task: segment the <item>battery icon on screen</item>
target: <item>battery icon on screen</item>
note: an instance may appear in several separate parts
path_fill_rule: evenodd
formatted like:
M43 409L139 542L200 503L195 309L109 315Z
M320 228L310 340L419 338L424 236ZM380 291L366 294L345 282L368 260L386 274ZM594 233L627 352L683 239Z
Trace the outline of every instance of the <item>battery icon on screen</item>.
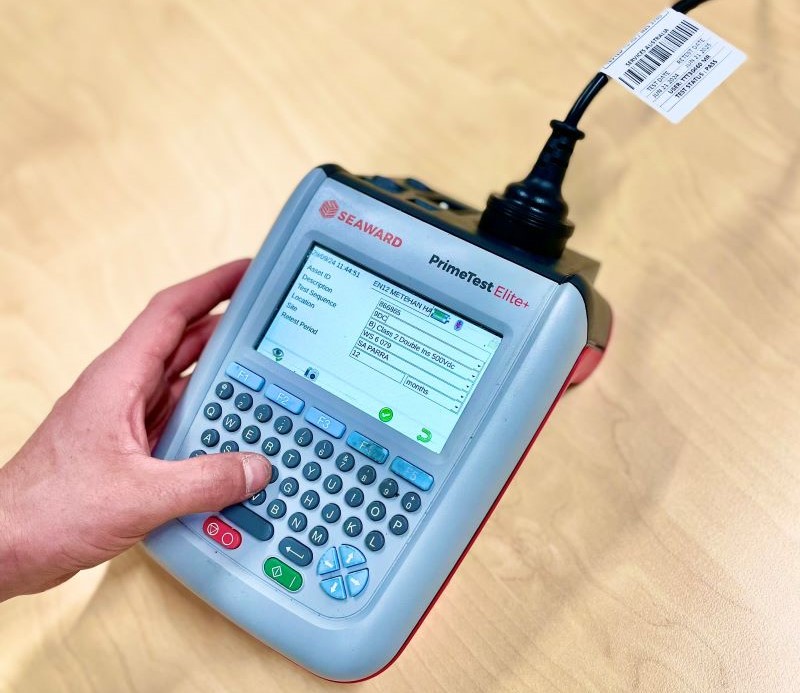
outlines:
M431 315L432 318L444 324L448 323L450 318L450 314L442 310L437 308L433 308Z

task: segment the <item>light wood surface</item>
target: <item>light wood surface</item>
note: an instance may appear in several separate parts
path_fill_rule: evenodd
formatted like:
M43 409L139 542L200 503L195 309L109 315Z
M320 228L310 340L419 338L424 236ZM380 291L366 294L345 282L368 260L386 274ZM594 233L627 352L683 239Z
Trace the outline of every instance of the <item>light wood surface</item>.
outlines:
M598 284L616 312L611 351L593 378L566 395L500 506L429 617L395 667L355 691L797 690L800 680L800 157L800 7L795 0L716 0L693 15L749 54L746 65L680 126L671 125L612 84L592 106L566 188L577 230L573 247L604 261ZM231 258L254 253L294 184L315 164L333 160L356 172L413 174L472 204L526 171L546 135L549 118L562 116L589 76L662 6L644 0L529 2L312 2L164 0L141 2L0 2L0 461L12 455L89 360L117 335L156 289ZM7 691L302 691L332 688L259 644L195 598L137 549L44 595L13 600L0 606L0 689Z

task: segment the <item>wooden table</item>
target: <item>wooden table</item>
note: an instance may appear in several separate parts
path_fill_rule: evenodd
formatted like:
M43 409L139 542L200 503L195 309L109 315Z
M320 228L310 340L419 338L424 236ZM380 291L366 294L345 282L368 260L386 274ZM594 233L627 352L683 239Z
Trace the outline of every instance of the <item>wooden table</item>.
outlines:
M591 381L567 394L485 531L398 664L358 691L796 690L800 679L800 205L800 9L795 0L717 0L693 15L749 54L746 65L679 126L673 126L613 84L599 97L583 123L589 137L580 145L565 188L577 229L573 247L604 261L598 285L615 309L615 333L608 356ZM157 288L231 258L254 252L285 198L303 174L318 162L335 161L356 172L411 173L475 205L528 168L546 135L549 118L562 116L590 75L662 6L651 2L370 2L354 0L314 3L166 0L139 2L4 1L0 7L0 332L0 460L11 456L90 359L110 343ZM268 650L195 598L136 549L45 594L0 605L0 689L7 691L301 691L333 688Z

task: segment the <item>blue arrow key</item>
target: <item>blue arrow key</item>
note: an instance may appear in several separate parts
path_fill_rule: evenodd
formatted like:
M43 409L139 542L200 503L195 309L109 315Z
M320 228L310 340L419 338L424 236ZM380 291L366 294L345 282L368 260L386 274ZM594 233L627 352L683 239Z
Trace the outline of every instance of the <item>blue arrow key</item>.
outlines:
M341 576L327 579L322 581L320 585L324 592L330 597L337 600L344 600L346 597L343 580Z
M350 573L346 576L348 593L352 597L356 597L364 590L367 584L369 575L368 569L363 569Z
M317 574L322 575L339 570L339 563L335 547L331 547L325 551L319 561L317 567Z
M358 549L350 545L344 544L339 547L339 552L341 560L342 569L348 569L367 562L363 553Z

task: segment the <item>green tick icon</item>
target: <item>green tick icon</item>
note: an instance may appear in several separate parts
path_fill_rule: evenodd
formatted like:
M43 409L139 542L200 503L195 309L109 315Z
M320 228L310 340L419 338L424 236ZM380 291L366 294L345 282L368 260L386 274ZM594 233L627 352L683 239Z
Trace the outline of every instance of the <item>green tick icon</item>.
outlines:
M379 419L383 422L386 423L392 420L393 416L393 410L388 407L383 407L378 414Z

